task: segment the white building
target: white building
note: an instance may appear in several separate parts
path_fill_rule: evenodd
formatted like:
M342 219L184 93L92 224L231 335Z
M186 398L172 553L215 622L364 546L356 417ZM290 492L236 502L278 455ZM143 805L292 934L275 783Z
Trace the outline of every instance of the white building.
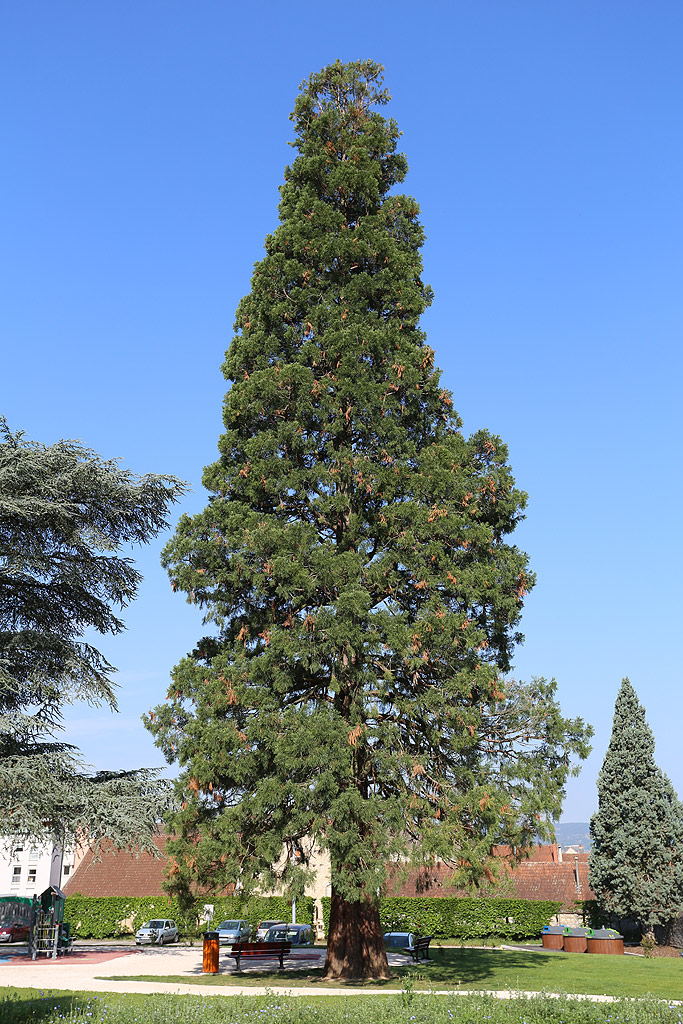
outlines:
M41 893L52 883L61 889L74 871L83 854L72 850L62 853L61 849L53 844L44 844L18 839L9 839L0 849L0 893L30 898Z

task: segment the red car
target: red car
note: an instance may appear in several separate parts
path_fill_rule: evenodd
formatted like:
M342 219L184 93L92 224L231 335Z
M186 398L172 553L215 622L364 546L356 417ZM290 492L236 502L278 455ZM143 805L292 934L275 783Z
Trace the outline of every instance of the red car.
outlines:
M9 924L0 924L0 943L5 942L26 941L30 933L30 929L28 925L15 923Z
M0 896L0 943L5 943L28 940L30 933L30 926L33 919L33 907L31 899L11 896Z

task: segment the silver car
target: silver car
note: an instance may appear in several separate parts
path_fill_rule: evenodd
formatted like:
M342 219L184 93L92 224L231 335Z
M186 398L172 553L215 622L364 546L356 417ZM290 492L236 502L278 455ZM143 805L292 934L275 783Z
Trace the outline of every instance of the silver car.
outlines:
M157 944L162 945L166 943L172 943L178 941L178 929L174 920L162 919L155 919L147 922L136 932L135 941L136 945L147 944Z
M239 920L227 920L220 923L217 928L220 944L229 944L249 940L251 934L252 928L249 922L240 918Z

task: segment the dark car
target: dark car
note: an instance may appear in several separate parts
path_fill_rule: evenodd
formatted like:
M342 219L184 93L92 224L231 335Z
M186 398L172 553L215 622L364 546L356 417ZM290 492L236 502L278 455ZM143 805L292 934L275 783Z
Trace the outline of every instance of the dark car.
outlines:
M286 926L287 923L280 920L266 920L259 922L256 931L255 940L260 941L266 940L265 939L267 932L273 927L277 925L282 926Z
M277 924L269 929L265 937L265 941L272 942L285 942L289 943L293 946L309 946L313 945L314 937L311 925L305 924Z

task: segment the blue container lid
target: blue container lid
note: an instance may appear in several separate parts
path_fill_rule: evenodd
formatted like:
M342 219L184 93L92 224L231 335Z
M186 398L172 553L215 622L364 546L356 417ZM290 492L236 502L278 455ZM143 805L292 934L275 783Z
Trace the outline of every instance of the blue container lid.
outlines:
M407 932L386 932L383 937L384 940L384 944L390 947L408 947L412 948L414 945L414 934Z

